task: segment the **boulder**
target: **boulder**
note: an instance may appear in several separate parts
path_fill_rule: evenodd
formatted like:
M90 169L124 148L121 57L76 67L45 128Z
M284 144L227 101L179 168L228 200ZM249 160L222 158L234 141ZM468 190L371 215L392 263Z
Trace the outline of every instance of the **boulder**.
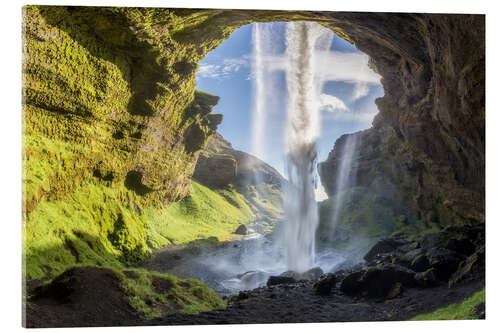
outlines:
M329 273L330 274L322 275L318 281L314 283L313 288L313 292L314 290L315 294L325 296L330 294L332 289L334 289L337 281L337 277L335 274Z
M421 254L417 256L410 262L409 268L416 272L423 272L429 269L430 265L429 260L426 254Z
M401 284L401 286L412 287L416 285L415 279L414 278L415 272L399 265L391 264L385 264L379 267L370 267L363 271L358 271L347 275L341 283L341 291L349 295L360 295L375 298L384 298L394 294L395 293L394 289L397 288L397 283Z
M268 287L276 285L288 284L292 284L297 282L297 280L291 277L285 276L270 276L267 282L267 285Z
M246 225L242 224L240 224L235 231L235 234L242 235L247 235L248 233L248 229Z
M403 239L397 238L386 238L377 242L364 257L367 262L374 260L378 256L382 254L387 254L393 252L397 250L401 247L409 244L409 242Z
M319 267L315 267L305 272L301 273L294 271L286 271L279 275L282 277L288 277L292 278L297 281L306 280L315 280L319 278L324 273L322 269Z
M465 257L456 252L448 249L440 248L432 248L427 251L426 256L430 267L435 268L438 279L443 281L447 281L450 277L457 269L460 263Z
M425 235L421 242L423 248L428 249L436 247L443 248L468 256L474 253L477 245L484 244L484 227L480 226L474 227L450 226L438 232Z
M316 280L320 278L324 273L322 269L319 267L315 267L301 274L301 280Z

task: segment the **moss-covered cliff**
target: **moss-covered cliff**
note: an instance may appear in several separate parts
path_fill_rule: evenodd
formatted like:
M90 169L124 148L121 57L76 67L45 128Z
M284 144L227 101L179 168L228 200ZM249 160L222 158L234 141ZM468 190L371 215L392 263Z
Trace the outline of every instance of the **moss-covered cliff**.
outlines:
M150 247L157 247L209 237L228 238L238 224L254 220L254 215L241 195L230 189L221 190L216 193L198 184L191 185L191 177L199 154L222 119L220 115L209 114L219 98L195 90L195 72L199 61L240 25L250 22L250 17L241 13L230 14L235 21L229 24L228 11L134 8L27 6L24 10L23 70L24 150L24 249L27 279L56 275L74 264L108 265L115 266L140 260L151 253ZM217 212L207 212L208 207L217 207Z

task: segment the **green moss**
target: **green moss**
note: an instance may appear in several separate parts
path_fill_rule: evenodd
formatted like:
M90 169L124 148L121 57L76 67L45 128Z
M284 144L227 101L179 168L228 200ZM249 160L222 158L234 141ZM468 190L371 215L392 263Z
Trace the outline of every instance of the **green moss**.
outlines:
M418 224L415 218L412 214L399 205L392 201L381 196L369 188L359 187L355 187L347 190L341 194L343 198L343 202L338 213L337 225L332 225L336 199L339 200L339 195L336 195L324 201L319 204L319 226L317 232L318 246L330 246L334 244L338 247L356 247L358 250L362 248L367 249L382 237L387 237L403 230L414 230Z
M477 292L468 298L461 302L447 306L448 307L441 308L431 313L417 315L409 320L463 320L478 319L478 315L475 310L478 305L485 302L485 288L481 289L483 290Z
M44 277L48 274L55 275L78 263L97 265L109 265L117 267L124 263L130 263L144 258L150 253L150 249L146 246L147 237L144 220L137 215L132 204L124 205L123 203L130 194L124 187L115 188L102 185L86 184L64 198L54 202L42 201L30 215L29 221L24 222L24 250L26 275L28 279Z
M131 305L146 319L151 319L164 316L176 312L192 314L202 312L223 309L226 305L217 293L210 289L206 284L194 279L179 279L172 275L138 269L129 269L125 270L115 270L120 278L122 287Z

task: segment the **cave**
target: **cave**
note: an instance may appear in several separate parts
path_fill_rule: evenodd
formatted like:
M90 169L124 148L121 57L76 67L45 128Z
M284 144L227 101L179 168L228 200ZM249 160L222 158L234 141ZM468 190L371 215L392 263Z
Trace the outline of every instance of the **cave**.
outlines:
M375 101L378 111L369 129L341 136L317 169L326 193L332 198L337 190L335 178L342 152L353 137L358 141L356 179L361 187L383 194L374 200L378 206L396 206L400 230L415 225L434 234L400 242L406 235L403 231L377 243L363 259L370 264L355 272L323 277L313 272L316 283L306 282L308 295L335 288L346 295L357 291L361 297L382 297L372 291L380 275L384 277L383 297L399 300L418 289L432 287L452 304L484 288L484 232L485 216L485 15L471 15L289 11L99 7L24 6L23 14L23 96L25 155L31 158L27 166L24 205L26 273L30 292L39 294L43 306L46 288L36 286L58 274L75 275L88 286L105 277L113 296L122 295L117 276L124 281L138 273L144 281L167 279L190 302L195 293L201 302L209 301L208 311L225 307L221 297L202 283L150 275L154 265L134 272L137 262L145 263L155 250L177 243L190 244L194 252L222 243L212 227L237 222L238 210L246 206L245 195L257 208L269 206L282 187L282 177L250 155L235 150L216 134L223 117L211 113L220 98L195 89L198 64L239 28L252 23L311 21L324 26L371 58L368 66L381 77L384 94ZM56 319L48 306L39 312L28 306L28 326L81 326L83 318L96 317L95 325L147 325L153 323L137 315L121 296L118 303L123 318L105 318L92 307ZM399 255L376 267L370 253L382 254L399 251L403 245L406 252L419 250L419 262L404 263ZM426 291L412 295L423 299L421 306L392 318L362 312L371 320L408 319L424 311L431 300ZM200 200L225 201L213 211L218 220L204 224L195 218L208 219L204 209L211 206ZM243 291L230 300L243 307L261 298ZM223 165L218 176L212 178L213 160L206 150L217 139L216 166ZM188 317L159 317L155 324L186 323ZM91 249L74 237L82 229L93 239ZM141 311L148 311L164 298L140 300ZM447 286L459 288L463 280L474 285L450 296ZM262 312L246 322L277 321ZM259 202L259 188L264 182L270 196ZM118 222L121 231L111 241L106 237ZM210 323L210 314L192 317L200 323ZM75 258L93 269L72 268ZM190 218L205 229L191 229ZM446 262L440 267L430 267L432 260ZM73 301L77 303L83 289L76 289ZM293 272L284 278L301 281ZM249 186L242 180L256 174ZM171 258L183 261L184 251ZM210 166L209 172L199 167L202 162ZM350 303L345 313L355 313ZM360 320L355 316L336 320ZM54 244L43 243L49 235ZM226 227L224 237L234 233ZM50 163L30 164L39 159ZM40 168L48 175L39 178ZM130 280L128 293L135 291ZM446 303L432 304L432 310ZM224 187L212 192L210 186ZM242 319L231 317L228 323Z

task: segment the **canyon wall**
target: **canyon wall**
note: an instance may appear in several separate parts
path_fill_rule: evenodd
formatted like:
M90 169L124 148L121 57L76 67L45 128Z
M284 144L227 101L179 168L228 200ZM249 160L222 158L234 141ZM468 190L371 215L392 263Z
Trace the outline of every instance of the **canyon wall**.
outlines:
M370 56L372 68L382 76L385 96L376 100L380 112L375 118L371 129L352 134L358 137L358 146L355 175L358 185L372 189L398 204L402 204L415 213L418 220L426 226L484 222L485 216L485 35L484 15L394 14L355 14L333 14L337 23L355 43L356 47ZM333 195L335 191L335 178L338 162L347 136L338 139L335 147L319 168L322 182L328 194Z

